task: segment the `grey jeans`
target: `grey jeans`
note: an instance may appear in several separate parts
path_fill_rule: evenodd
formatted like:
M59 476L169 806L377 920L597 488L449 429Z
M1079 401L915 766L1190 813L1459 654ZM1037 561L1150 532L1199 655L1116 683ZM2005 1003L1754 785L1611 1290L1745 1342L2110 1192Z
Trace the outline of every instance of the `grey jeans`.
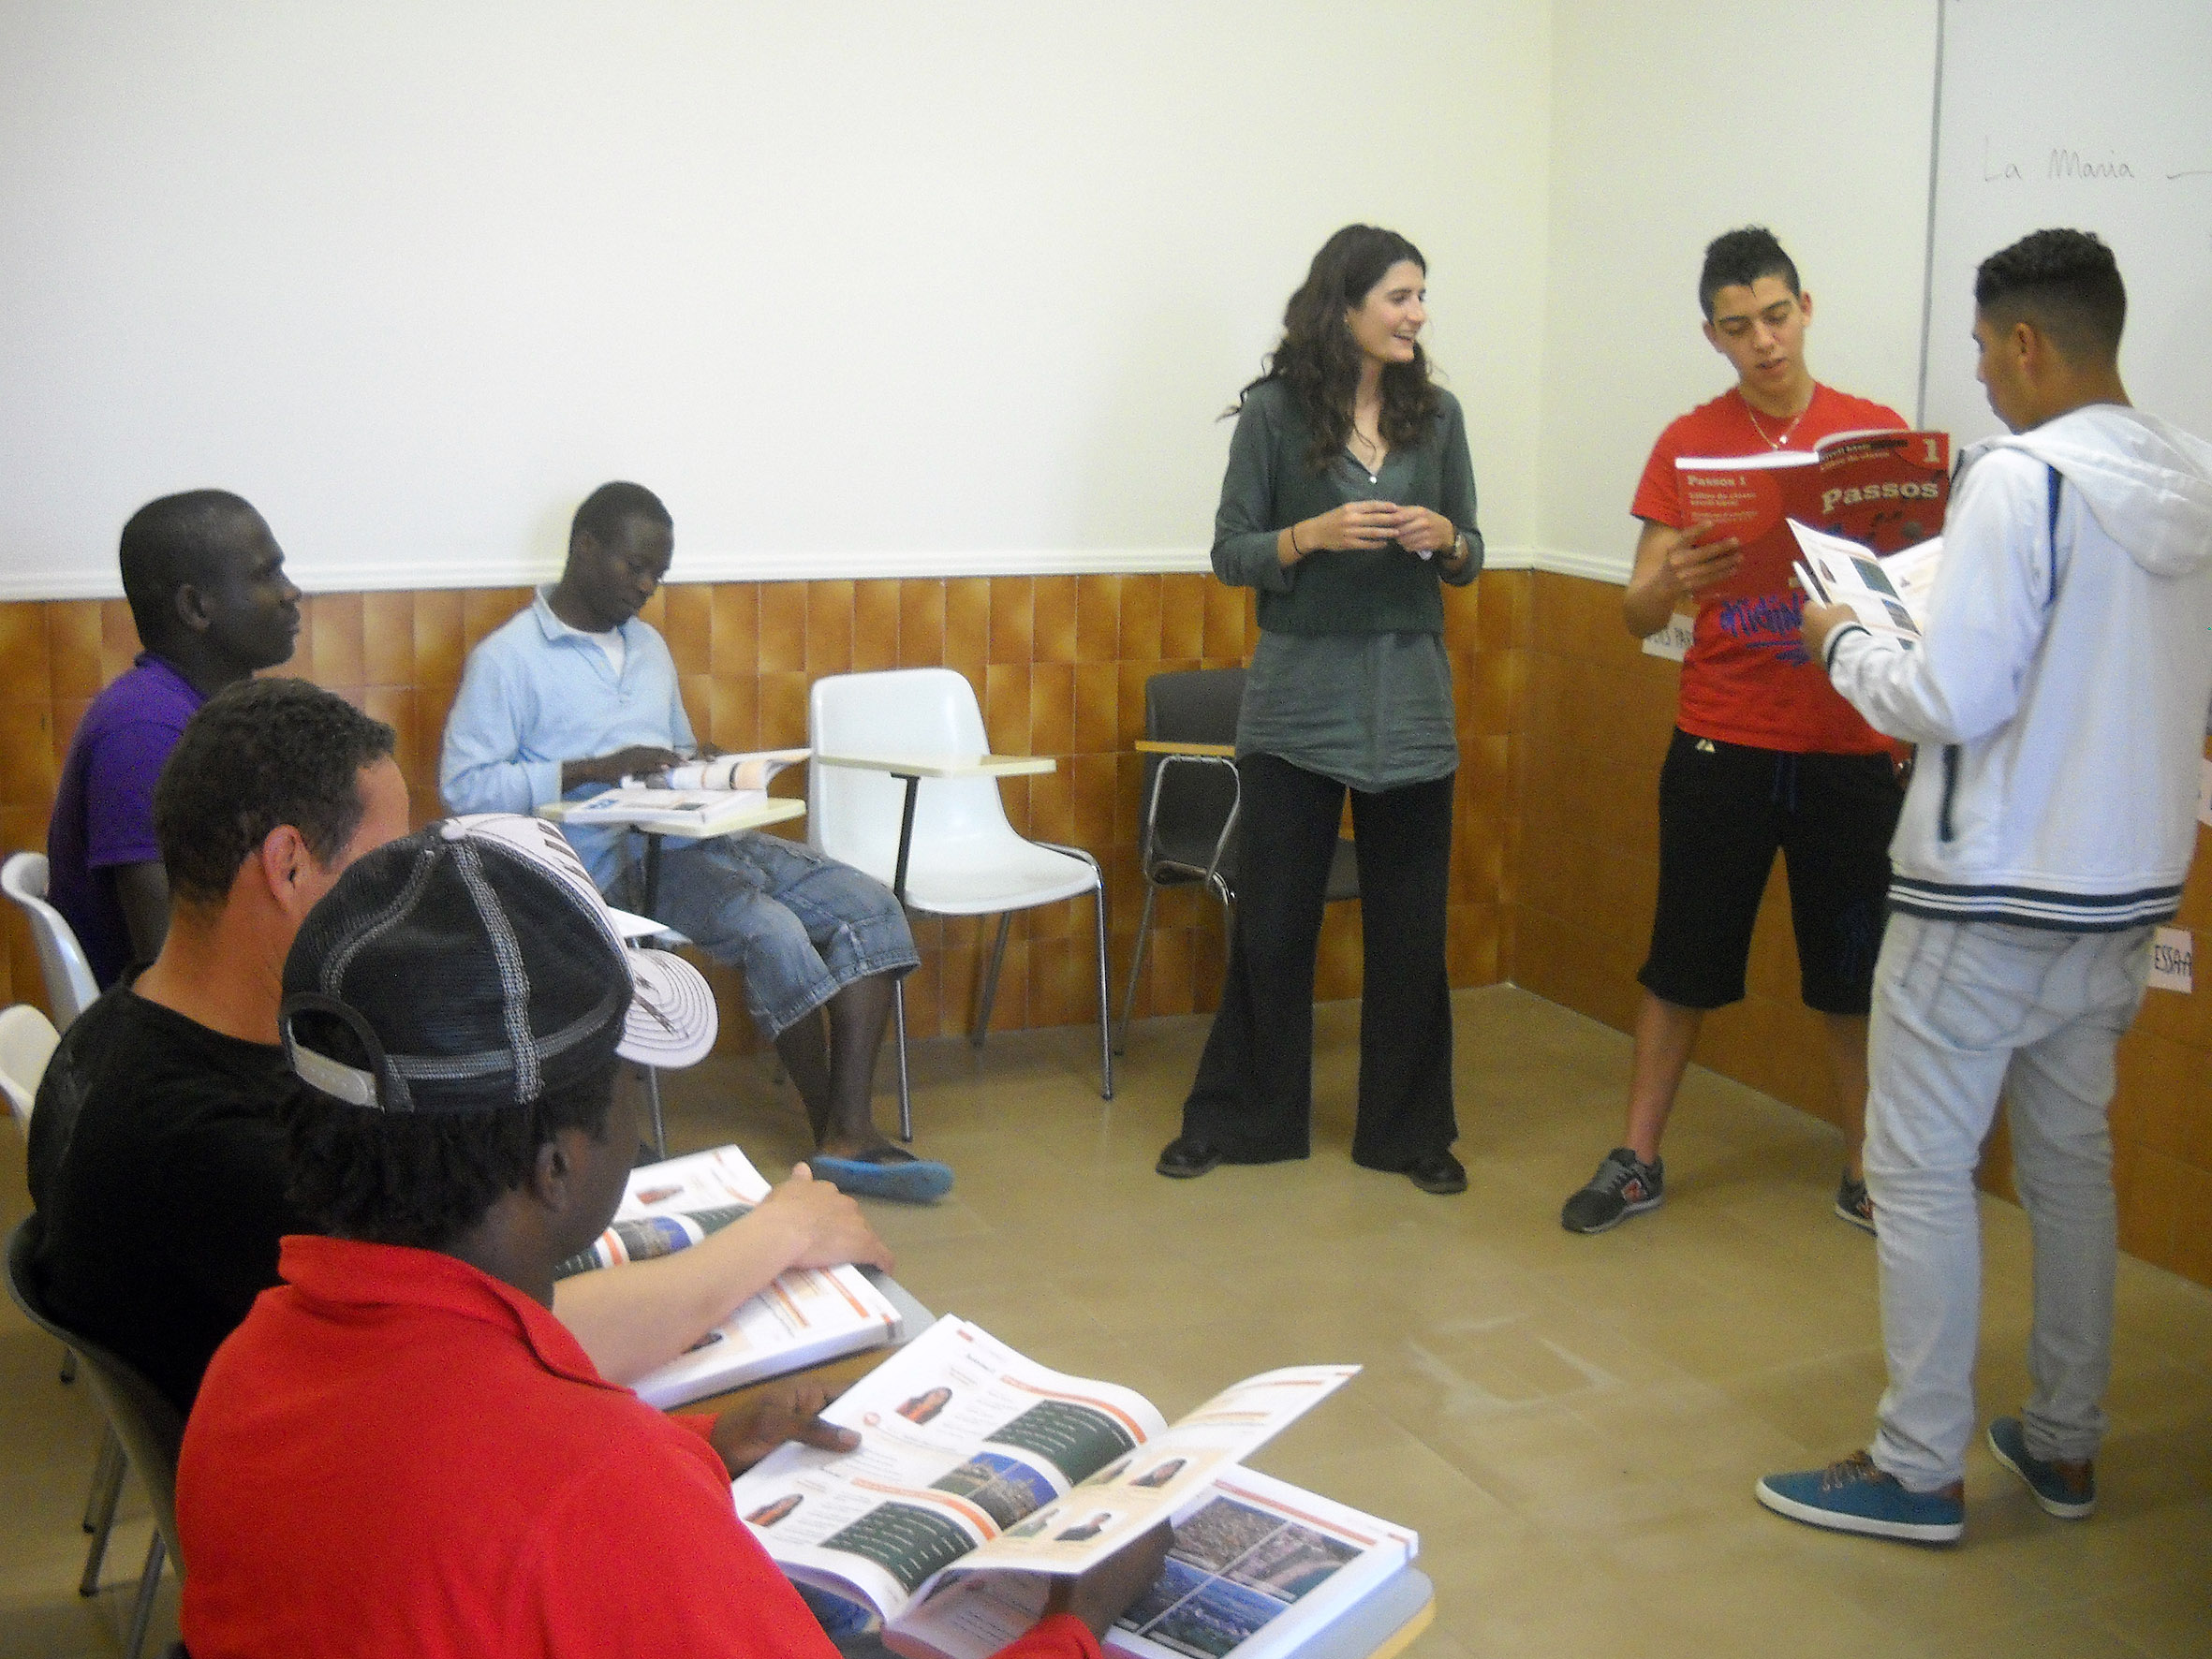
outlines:
M2138 1010L2147 977L2152 928L2076 934L1984 922L1948 922L1894 914L1877 964L1870 1040L1865 1173L1877 1217L1882 1325L1889 1377L1871 1455L1910 1490L1930 1490L1960 1478L1976 1416L1972 1387L1981 1299L1980 1233L1973 1175L2001 1093L2008 1099L2014 1181L2030 1221L2035 1299L2028 1359L2032 1391L2022 1417L2028 1451L2039 1459L2090 1459L2103 1435L2117 1253L2107 1109L2115 1086L2114 1050Z

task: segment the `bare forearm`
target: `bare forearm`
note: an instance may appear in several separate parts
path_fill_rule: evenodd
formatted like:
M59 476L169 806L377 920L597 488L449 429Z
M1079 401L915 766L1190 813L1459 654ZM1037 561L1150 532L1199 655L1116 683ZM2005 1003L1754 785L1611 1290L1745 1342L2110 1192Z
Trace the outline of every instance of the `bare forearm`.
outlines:
M609 1381L628 1384L678 1356L799 1259L800 1247L789 1231L755 1212L686 1249L665 1256L576 1275L556 1284L553 1310Z
M1685 595L1663 564L1648 571L1641 569L1632 577L1623 595L1623 618L1629 632L1638 639L1646 638L1666 626Z

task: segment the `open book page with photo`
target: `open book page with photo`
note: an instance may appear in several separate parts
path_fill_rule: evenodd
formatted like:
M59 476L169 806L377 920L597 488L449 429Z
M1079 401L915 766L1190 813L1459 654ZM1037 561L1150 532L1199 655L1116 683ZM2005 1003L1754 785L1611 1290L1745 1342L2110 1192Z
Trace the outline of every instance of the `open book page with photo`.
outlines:
M1171 1425L1142 1395L1112 1384L1064 1375L1031 1361L971 1324L948 1315L835 1401L823 1416L862 1434L861 1448L842 1455L787 1444L732 1484L738 1512L790 1578L895 1618L947 1568L1078 1575L1175 1512L1190 1496L1357 1373L1357 1366L1309 1366L1267 1373L1234 1385Z
M1224 1470L1183 1504L1172 1517L1174 1542L1161 1575L1123 1614L1103 1643L1108 1652L1135 1659L1271 1659L1294 1652L1348 1616L1419 1553L1416 1534L1246 1468ZM1040 1574L949 1574L929 1599L916 1603L885 1630L884 1643L908 1659L983 1659L1028 1629L1041 1613L1051 1580Z
M1876 557L1858 544L1792 521L1789 527L1801 553L1795 566L1796 580L1811 600L1848 606L1857 620L1874 632L1897 639L1909 649L1916 648L1924 620L1926 604L1941 557L1941 537L1935 537L1884 557Z

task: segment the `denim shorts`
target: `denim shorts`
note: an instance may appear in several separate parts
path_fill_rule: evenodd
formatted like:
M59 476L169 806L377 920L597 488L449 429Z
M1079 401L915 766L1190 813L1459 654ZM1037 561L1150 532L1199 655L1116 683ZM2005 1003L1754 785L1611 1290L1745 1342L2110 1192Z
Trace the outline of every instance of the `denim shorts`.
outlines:
M748 1012L772 1039L860 978L909 972L920 961L904 911L888 888L869 875L789 840L753 831L692 844L665 843L655 918L686 935L718 962L743 971ZM632 861L618 884L615 903L641 898L641 870Z

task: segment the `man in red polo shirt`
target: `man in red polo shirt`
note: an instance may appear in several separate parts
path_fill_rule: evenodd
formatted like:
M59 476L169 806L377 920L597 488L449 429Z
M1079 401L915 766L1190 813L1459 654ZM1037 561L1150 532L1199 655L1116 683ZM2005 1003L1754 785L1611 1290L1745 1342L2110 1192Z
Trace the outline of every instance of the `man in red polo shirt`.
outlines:
M1695 635L1681 674L1677 724L1660 778L1659 896L1639 1013L1624 1141L1562 1209L1567 1230L1595 1234L1662 1201L1660 1139L1705 1012L1739 1000L1756 916L1777 848L1785 855L1805 1002L1824 1016L1836 1096L1844 1110L1848 1159L1835 1206L1841 1218L1872 1230L1860 1161L1872 971L1881 934L1889 871L1887 849L1903 796L1889 745L1835 691L1798 637L1801 596L1792 589L1720 599L1703 595L1739 567L1739 543L1683 519L1675 464L1678 456L1735 456L1806 448L1832 433L1907 425L1893 409L1816 384L1804 361L1804 336L1814 308L1790 258L1770 232L1756 227L1728 232L1708 246L1699 286L1706 338L1736 371L1736 386L1671 423L1655 445L1631 507L1643 526L1623 608L1628 629L1641 639L1660 630L1678 609L1696 609Z
M837 1650L734 1511L729 1478L789 1435L830 1449L853 1449L859 1437L814 1418L828 1391L802 1384L715 1417L665 1417L606 1379L552 1310L554 1268L603 1231L621 1197L638 1132L635 1096L612 1089L618 1055L641 1044L710 1041L715 1005L693 968L663 953L625 949L583 866L552 825L491 814L436 824L358 858L308 915L286 962L280 1025L285 1058L302 1083L283 1106L295 1197L324 1231L282 1241L280 1275L212 1361L187 1424L176 1483L184 1639L202 1659L419 1659L464 1655L522 1659L836 1659ZM1161 1571L1168 1540L1164 1526L1055 1590L1049 1616L1002 1651L1015 1659L1100 1659L1097 1637Z

